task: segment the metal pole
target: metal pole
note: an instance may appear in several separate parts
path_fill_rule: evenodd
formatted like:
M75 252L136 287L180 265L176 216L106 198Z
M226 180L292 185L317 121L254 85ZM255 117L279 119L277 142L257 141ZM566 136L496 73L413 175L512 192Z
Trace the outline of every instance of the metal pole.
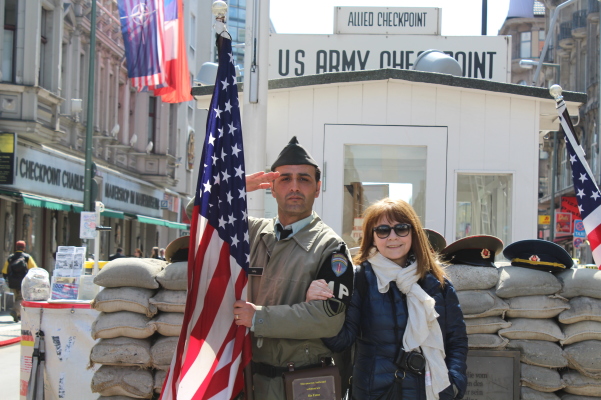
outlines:
M94 105L95 67L96 28L96 0L92 0L90 21L91 27L90 31L89 66L88 89L88 94L86 120L85 164L84 185L84 194L83 205L84 211L94 211L91 200L91 194L92 178L91 174L92 158L93 135L94 117Z
M551 228L550 235L550 241L554 241L555 237L555 196L556 188L555 181L556 167L558 155L557 146L558 148L558 136L559 132L553 132L553 153L551 169L551 189L550 212L550 224Z
M481 34L482 36L486 36L487 34L487 0L482 0L482 29Z

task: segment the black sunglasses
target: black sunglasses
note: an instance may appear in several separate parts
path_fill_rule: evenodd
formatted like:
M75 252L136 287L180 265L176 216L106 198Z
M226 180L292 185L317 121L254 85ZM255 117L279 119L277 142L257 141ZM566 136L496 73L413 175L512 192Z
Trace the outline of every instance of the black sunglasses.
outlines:
M394 229L396 235L400 237L405 237L410 233L411 229L411 225L406 223L401 223L394 226L384 225L378 226L372 229L380 239L384 239L388 238L392 230Z

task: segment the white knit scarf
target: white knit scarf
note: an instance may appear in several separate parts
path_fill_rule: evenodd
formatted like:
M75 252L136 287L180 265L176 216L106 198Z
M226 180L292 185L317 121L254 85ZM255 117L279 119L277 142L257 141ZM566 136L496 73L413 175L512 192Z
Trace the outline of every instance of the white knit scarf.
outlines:
M417 282L419 278L417 271L417 261L404 268L377 252L368 259L377 278L378 289L380 293L386 293L389 289L389 283L394 281L400 291L406 295L408 311L408 320L403 339L403 350L408 351L415 350L421 347L422 352L426 360L425 377L427 400L435 400L439 398L439 393L450 385L445 359L444 343L441 330L437 320L438 315L435 310L435 300L425 292Z

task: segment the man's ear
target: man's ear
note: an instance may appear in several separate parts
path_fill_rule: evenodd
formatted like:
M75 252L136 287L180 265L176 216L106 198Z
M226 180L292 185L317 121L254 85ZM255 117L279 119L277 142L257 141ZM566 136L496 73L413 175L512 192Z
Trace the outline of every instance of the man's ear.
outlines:
M322 182L320 181L318 182L317 183L317 188L315 194L315 198L318 198L320 194L321 190L321 184Z

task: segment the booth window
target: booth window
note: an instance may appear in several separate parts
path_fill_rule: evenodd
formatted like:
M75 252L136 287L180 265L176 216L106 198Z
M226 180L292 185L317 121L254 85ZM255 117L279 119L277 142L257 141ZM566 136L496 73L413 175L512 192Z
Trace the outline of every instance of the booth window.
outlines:
M512 174L458 174L457 179L456 226L456 239L474 235L490 235L498 237L505 243L511 243L512 189Z
M423 146L365 145L345 145L344 162L344 191L343 226L342 237L350 247L358 246L361 238L361 228L365 209L370 205L379 200L387 197L404 200L411 204L423 222L425 218L425 202L427 147Z

